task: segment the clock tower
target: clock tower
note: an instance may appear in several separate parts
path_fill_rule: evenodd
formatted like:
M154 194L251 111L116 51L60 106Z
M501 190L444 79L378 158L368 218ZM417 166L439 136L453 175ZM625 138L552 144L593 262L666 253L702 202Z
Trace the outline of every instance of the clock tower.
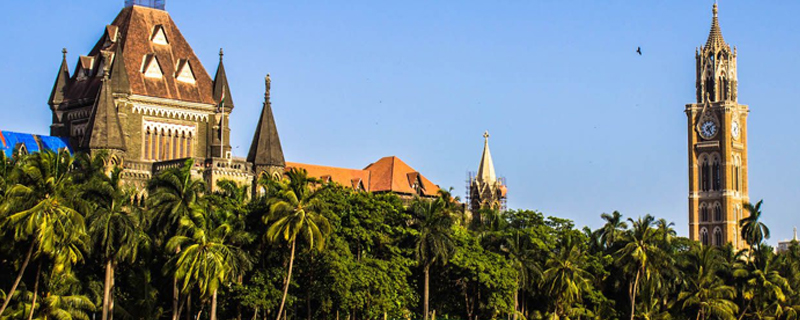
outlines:
M721 245L732 243L735 248L741 248L745 245L740 232L739 221L748 214L743 208L745 203L749 202L747 171L747 117L750 107L738 103L737 52L735 47L732 49L723 39L718 20L718 8L714 3L711 29L706 45L696 50L696 103L686 105L685 110L688 120L689 194L689 222L690 238L705 245Z

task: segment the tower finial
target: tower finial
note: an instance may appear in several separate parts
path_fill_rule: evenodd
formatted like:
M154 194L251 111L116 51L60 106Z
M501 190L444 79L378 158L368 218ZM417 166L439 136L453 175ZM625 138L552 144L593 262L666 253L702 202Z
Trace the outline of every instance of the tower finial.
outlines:
M718 16L718 5L716 0L713 6L712 13L713 11L713 16L716 17Z
M62 48L62 52L61 50L63 58L66 59L67 51L67 49L66 48Z
M488 132L488 130L484 132L483 137L486 138L484 139L488 141L488 139L490 136Z
M265 77L265 96L268 101L270 97L271 84L271 80L270 75L268 72L267 75Z
M219 53L220 61L224 60L223 59L224 54L223 49L224 48L220 48Z

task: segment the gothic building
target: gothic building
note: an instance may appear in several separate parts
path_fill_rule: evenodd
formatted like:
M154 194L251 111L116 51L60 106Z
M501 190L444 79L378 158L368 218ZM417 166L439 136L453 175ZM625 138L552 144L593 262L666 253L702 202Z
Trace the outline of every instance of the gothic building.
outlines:
M103 35L88 54L79 57L74 73L70 74L65 50L48 103L52 111L51 137L9 133L0 134L3 150L7 155L21 147L33 150L66 148L70 151L95 153L101 150L110 154L110 165L121 165L124 169L124 182L144 192L146 181L162 170L181 166L189 159L194 159L193 176L204 179L212 191L220 179L232 180L243 185L249 185L262 176L279 180L287 168L270 100L271 78L266 76L264 102L250 148L246 158L236 158L231 155L229 118L235 108L220 49L218 67L212 79L164 7L164 0L126 0L125 5L114 21L103 29ZM288 163L289 167L306 169L311 177L370 192L392 192L406 198L417 196L432 197L437 195L439 187L396 157L385 157L361 170L296 163Z
M499 209L504 209L507 191L504 181L496 176L495 170L489 147L488 140L489 136L488 131L483 134L484 140L484 147L478 170L476 176L470 176L469 183L469 208L473 213L482 208Z
M720 245L731 243L738 249L744 246L738 222L748 214L742 206L749 201L748 191L747 122L749 107L738 103L737 52L735 46L733 50L723 39L718 19L718 9L716 3L713 8L713 15L711 29L706 44L696 51L696 103L686 105L685 110L688 120L689 192L689 222L690 238L700 242L704 245Z

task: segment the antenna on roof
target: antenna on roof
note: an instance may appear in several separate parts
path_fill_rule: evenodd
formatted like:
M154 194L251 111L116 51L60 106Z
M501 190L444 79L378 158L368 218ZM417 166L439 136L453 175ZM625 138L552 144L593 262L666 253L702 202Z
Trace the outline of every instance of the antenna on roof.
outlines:
M125 0L125 7L130 7L136 5L136 6L140 6L157 9L161 10L165 10L165 4L166 0Z

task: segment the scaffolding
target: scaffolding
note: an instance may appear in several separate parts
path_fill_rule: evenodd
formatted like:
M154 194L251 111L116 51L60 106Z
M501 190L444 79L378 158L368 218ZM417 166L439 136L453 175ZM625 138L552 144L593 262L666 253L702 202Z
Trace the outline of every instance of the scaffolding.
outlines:
M467 174L466 185L465 202L467 206L471 209L472 202L471 195L471 187L475 178L476 180L477 173L473 171L468 171ZM502 177L497 177L497 181L501 187L505 187L506 191L505 196L499 196L500 211L506 211L507 207L508 190L507 189L506 178L501 176Z
M166 0L125 0L125 7L130 7L135 5L140 6L163 10L165 10L165 4Z

